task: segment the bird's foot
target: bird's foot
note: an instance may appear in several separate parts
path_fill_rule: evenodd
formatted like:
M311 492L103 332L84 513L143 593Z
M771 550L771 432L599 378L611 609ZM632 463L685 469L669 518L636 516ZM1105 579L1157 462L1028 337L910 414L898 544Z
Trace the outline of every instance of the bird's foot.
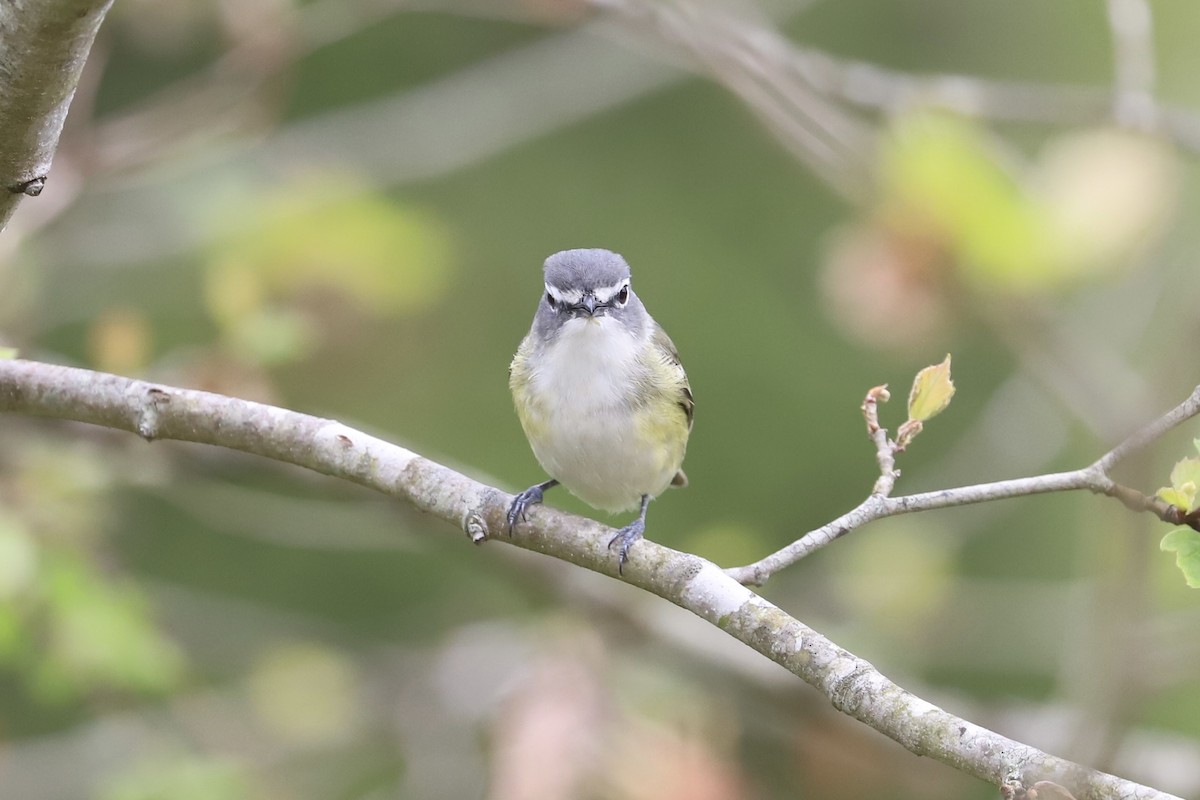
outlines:
M618 572L623 575L623 566L628 560L628 552L634 543L643 538L645 529L644 519L640 518L620 529L607 545L610 550L619 543L618 554Z
M543 502L546 484L537 484L523 491L516 495L508 510L507 515L508 535L512 536L514 526L520 521L527 521L526 512L529 507Z

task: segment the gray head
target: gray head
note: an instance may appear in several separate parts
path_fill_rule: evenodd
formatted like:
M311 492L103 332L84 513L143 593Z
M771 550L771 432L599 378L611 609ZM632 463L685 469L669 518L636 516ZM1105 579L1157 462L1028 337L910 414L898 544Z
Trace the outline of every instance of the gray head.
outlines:
M556 253L547 259L544 266L545 289L534 324L539 333L549 339L566 322L573 319L589 319L612 317L635 332L641 330L646 316L644 309L630 286L630 267L621 255L605 249L573 249Z

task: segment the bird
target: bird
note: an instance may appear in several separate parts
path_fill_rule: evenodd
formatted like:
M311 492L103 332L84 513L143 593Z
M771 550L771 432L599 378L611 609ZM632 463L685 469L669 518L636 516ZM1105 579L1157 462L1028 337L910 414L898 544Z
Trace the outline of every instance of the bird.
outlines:
M607 548L617 547L618 572L622 574L631 547L644 536L648 504L670 486L683 487L689 482L681 467L693 423L695 405L689 381L672 340L650 315L632 287L630 266L622 256L608 249L588 248L557 252L544 261L544 288L529 332L523 339L510 365L509 383L518 418L537 461L550 478L517 494L507 512L508 532L525 519L528 507L541 503L547 490L560 485L594 508L612 513L640 509L637 518L613 535Z

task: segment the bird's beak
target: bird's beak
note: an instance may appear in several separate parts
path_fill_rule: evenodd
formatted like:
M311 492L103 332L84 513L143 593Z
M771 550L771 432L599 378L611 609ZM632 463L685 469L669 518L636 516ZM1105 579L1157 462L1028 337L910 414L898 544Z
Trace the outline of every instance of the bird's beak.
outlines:
M595 296L589 292L584 294L580 302L576 307L586 311L589 316L594 316L597 306L597 304Z

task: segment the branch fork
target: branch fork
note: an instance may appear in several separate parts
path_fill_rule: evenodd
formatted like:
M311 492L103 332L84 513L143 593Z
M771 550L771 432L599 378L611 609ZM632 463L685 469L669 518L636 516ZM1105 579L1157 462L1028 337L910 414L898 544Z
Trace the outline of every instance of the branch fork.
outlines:
M846 534L872 521L896 515L1059 491L1085 490L1117 499L1131 510L1150 513L1171 524L1184 525L1200 530L1200 510L1188 513L1155 497L1118 483L1110 477L1111 471L1120 463L1160 438L1167 432L1200 413L1200 385L1187 399L1123 441L1092 464L1076 470L908 495L890 496L899 472L893 465L899 447L887 438L887 431L878 425L877 406L887 387L875 387L869 391L862 407L869 436L875 445L880 474L870 495L858 506L829 523L808 532L792 543L754 563L725 570L731 577L743 584L759 586L775 574Z

